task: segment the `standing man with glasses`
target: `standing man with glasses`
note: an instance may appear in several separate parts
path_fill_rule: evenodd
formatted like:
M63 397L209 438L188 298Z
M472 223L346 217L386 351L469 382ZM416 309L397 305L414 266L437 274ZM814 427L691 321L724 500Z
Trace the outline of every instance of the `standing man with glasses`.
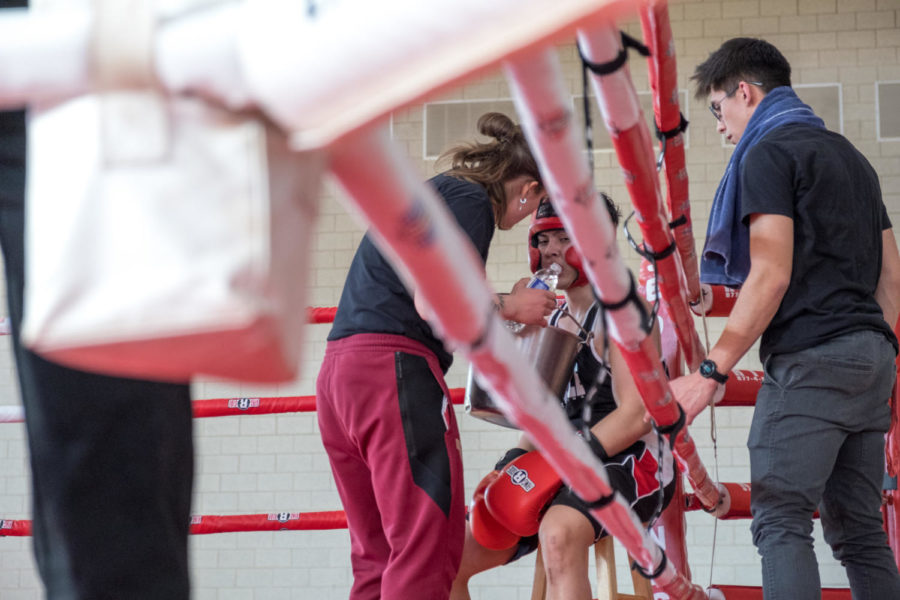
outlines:
M730 370L761 335L760 355L765 371L749 435L754 543L761 554L765 600L818 600L822 595L811 533L813 512L818 508L827 543L847 570L854 600L900 599L900 578L883 529L880 511L884 458L884 435L890 424L889 400L894 382L897 341L892 331L900 310L900 257L881 195L878 177L868 161L843 136L829 131L809 107L802 103L791 88L789 63L775 47L761 39L736 38L726 42L695 70L696 97L707 97L719 131L736 147L714 198L701 265L701 281L741 287L741 292L722 334L697 372L672 381L672 390L691 421L718 396Z

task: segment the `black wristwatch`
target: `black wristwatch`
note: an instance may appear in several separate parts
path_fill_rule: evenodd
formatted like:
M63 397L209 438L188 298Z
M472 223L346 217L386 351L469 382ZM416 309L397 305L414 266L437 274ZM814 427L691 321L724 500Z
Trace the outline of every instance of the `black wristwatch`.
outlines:
M704 359L699 366L699 372L702 377L711 379L723 385L728 379L728 375L718 372L717 366L715 362L708 359Z

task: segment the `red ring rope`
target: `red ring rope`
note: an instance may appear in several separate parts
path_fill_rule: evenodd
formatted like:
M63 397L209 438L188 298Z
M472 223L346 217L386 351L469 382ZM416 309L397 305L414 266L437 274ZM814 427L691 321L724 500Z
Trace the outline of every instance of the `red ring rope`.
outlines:
M347 528L347 521L344 511L322 511L308 513L292 512L240 515L195 515L191 517L190 534L197 535L236 532L290 530L326 530ZM0 520L0 537L30 536L32 532L32 520Z

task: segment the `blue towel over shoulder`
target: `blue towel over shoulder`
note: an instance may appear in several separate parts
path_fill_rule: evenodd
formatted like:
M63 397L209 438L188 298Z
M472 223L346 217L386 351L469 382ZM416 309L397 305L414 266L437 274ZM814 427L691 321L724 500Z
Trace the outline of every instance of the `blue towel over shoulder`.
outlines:
M812 109L801 101L790 86L781 86L773 89L764 97L750 119L744 132L732 155L715 195L710 214L705 243L700 262L701 279L703 283L724 285L738 287L744 282L750 270L749 237L749 227L741 223L741 165L746 152L772 130L785 124L803 123L818 127L825 128L824 122L814 113Z

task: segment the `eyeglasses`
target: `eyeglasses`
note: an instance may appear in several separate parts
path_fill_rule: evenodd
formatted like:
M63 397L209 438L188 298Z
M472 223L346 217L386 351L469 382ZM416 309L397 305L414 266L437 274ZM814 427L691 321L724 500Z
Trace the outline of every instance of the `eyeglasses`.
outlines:
M731 91L726 93L721 99L711 102L708 108L717 121L721 121L722 117L721 106L721 102L727 98L731 97L736 93L740 86L740 81ZM762 87L763 86L763 82L745 82L751 85Z

